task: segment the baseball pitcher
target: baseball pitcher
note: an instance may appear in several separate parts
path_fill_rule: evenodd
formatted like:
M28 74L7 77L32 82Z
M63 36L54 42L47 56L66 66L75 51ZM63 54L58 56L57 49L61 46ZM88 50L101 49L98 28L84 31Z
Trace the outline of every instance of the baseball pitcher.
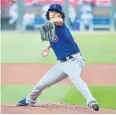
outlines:
M86 100L87 105L94 110L97 111L99 110L99 106L97 101L92 95L86 84L81 78L81 74L85 66L85 62L81 54L80 50L78 46L75 42L74 39L69 30L64 23L65 15L62 9L62 6L58 4L51 4L46 14L46 17L48 21L44 24L42 26L40 29L41 38L42 42L47 41L49 41L49 45L48 45L43 49L42 54L43 57L47 56L49 53L50 48L52 48L55 54L58 61L57 64L48 71L37 84L34 88L29 94L26 98L20 100L17 104L17 106L26 106L35 104L38 97L39 97L43 90L60 81L66 78L68 74L69 78L75 86L85 98Z

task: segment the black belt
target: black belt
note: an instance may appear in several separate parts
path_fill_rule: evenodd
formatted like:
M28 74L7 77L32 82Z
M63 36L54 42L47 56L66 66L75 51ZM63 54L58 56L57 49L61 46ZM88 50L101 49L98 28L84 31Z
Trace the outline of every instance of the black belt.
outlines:
M68 61L68 60L73 58L73 56L66 56L68 57L61 58L60 61L63 62Z

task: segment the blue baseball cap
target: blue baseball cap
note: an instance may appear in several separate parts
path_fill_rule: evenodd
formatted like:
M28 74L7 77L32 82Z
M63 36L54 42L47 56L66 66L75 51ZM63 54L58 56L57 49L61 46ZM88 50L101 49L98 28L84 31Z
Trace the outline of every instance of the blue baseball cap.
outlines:
M63 10L61 5L57 4L51 4L48 10L53 10L57 11L61 13L63 13Z

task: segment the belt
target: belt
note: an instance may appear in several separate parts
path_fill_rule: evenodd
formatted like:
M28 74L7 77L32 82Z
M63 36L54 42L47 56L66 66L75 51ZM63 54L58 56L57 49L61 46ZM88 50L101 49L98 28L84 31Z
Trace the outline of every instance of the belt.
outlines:
M68 60L73 58L73 56L66 56L68 57L61 58L59 61L63 62L68 61Z

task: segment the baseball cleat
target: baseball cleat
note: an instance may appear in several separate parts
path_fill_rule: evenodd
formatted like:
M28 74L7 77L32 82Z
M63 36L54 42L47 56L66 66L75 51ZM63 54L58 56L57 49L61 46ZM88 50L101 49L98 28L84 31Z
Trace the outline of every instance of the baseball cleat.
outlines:
M93 107L92 105L93 110L98 111L99 111L99 105L97 104L93 104Z
M20 100L16 105L17 106L26 106L30 105L26 102L26 98L24 98Z
M92 101L92 102L88 104L89 107L96 111L99 111L99 106L97 102L96 101Z

